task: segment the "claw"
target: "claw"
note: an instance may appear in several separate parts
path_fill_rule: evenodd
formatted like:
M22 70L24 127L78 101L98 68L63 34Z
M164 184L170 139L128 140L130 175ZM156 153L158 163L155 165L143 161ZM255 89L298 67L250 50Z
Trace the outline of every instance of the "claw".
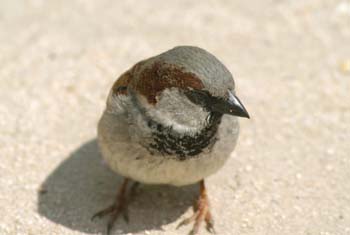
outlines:
M183 226L187 225L195 220L197 216L197 213L195 213L190 217L188 218L183 220L177 225L176 229L178 229Z
M114 222L115 221L111 222L108 222L107 227L107 235L110 235L110 233L112 229Z
M111 214L111 216L107 224L107 234L109 234L113 227L114 223L122 212L124 218L127 222L129 221L127 207L128 202L126 201L125 196L126 188L127 190L128 179L125 179L121 187L117 196L117 200L114 203L114 204L110 206L105 209L98 212L92 216L91 221L92 221L97 218L101 218L109 214Z
M214 228L214 222L212 218L211 213L208 211L205 217L206 227L207 231L213 234L216 234L216 232Z
M206 229L210 232L214 234L215 234L214 225L214 223L211 215L209 209L209 204L204 184L204 181L200 181L200 195L197 203L194 208L195 211L193 215L179 223L179 225L175 228L177 229L194 221L194 225L192 229L189 234L190 235L198 235L198 232L201 224L204 220L206 223Z
M128 222L129 224L129 217L127 208L125 208L123 212L123 218L127 224Z
M114 205L108 207L107 208L96 213L91 217L91 221L95 220L96 218L100 218L99 219L110 213L111 213L116 209Z
M195 232L193 228L189 233L188 235L197 235L197 234L196 230Z
M206 227L207 231L215 235L216 233L215 228L214 230L213 224L209 224L207 223Z

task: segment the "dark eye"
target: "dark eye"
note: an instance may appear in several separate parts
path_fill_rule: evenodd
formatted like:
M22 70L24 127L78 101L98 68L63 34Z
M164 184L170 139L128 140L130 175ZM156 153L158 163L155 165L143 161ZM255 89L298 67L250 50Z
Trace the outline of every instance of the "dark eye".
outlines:
M190 91L185 91L185 94L189 100L191 100L193 103L201 105L203 103L203 99L205 99L208 95L207 93L201 90L188 90Z
M126 86L121 86L117 88L117 92L122 92L128 89L127 88Z
M127 86L119 86L114 88L113 87L113 92L115 95L126 94L127 92Z
M190 91L186 91L185 94L188 98L190 100L194 103L199 105L209 110L212 104L215 103L215 102L217 98L213 97L208 91L204 90L188 90Z

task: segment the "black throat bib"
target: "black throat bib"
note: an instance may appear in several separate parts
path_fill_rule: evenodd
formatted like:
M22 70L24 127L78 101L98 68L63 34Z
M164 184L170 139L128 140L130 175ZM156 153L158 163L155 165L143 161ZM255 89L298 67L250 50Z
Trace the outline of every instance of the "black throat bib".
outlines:
M148 120L147 124L152 130L152 137L153 141L146 146L150 153L153 154L159 153L164 156L175 156L177 160L182 161L187 159L192 158L201 153L205 148L209 147L209 150L214 145L217 140L217 131L223 115L219 113L211 112L207 119L207 125L199 132L193 136L188 135L174 131L172 127L166 127L150 119Z

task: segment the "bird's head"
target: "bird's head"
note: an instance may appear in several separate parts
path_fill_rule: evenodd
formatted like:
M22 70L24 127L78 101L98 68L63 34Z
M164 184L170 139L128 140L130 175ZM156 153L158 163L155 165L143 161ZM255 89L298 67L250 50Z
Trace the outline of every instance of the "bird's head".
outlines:
M236 116L249 118L249 114L235 93L235 84L232 75L228 70L216 57L204 50L197 47L185 46L180 46L159 55L143 61L136 65L131 70L131 77L128 89L135 102L147 116L157 122L183 132L196 132L207 123L208 119L213 113L222 115L225 114Z

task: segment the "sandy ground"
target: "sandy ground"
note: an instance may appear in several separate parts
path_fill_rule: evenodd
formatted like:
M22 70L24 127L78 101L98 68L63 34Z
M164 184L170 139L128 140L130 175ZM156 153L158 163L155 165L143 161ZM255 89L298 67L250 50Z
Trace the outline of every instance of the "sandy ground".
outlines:
M242 129L238 147L225 167L207 181L217 233L221 235L241 234L330 235L350 235L350 2L345 0L335 1L294 1L282 0L258 1L173 1L46 1L42 0L28 1L1 0L0 5L0 213L0 235L15 234L100 234L105 231L105 220L91 222L90 218L95 212L111 203L121 179L103 165L96 143L96 125L103 108L108 90L118 75L139 60L181 44L195 45L205 48L221 59L234 74L240 96L251 115L252 120L241 120ZM180 188L153 186L142 186L130 208L130 224L119 219L112 234L185 234L190 230L190 226L175 230L176 225L192 212L191 205L197 191L195 186Z

